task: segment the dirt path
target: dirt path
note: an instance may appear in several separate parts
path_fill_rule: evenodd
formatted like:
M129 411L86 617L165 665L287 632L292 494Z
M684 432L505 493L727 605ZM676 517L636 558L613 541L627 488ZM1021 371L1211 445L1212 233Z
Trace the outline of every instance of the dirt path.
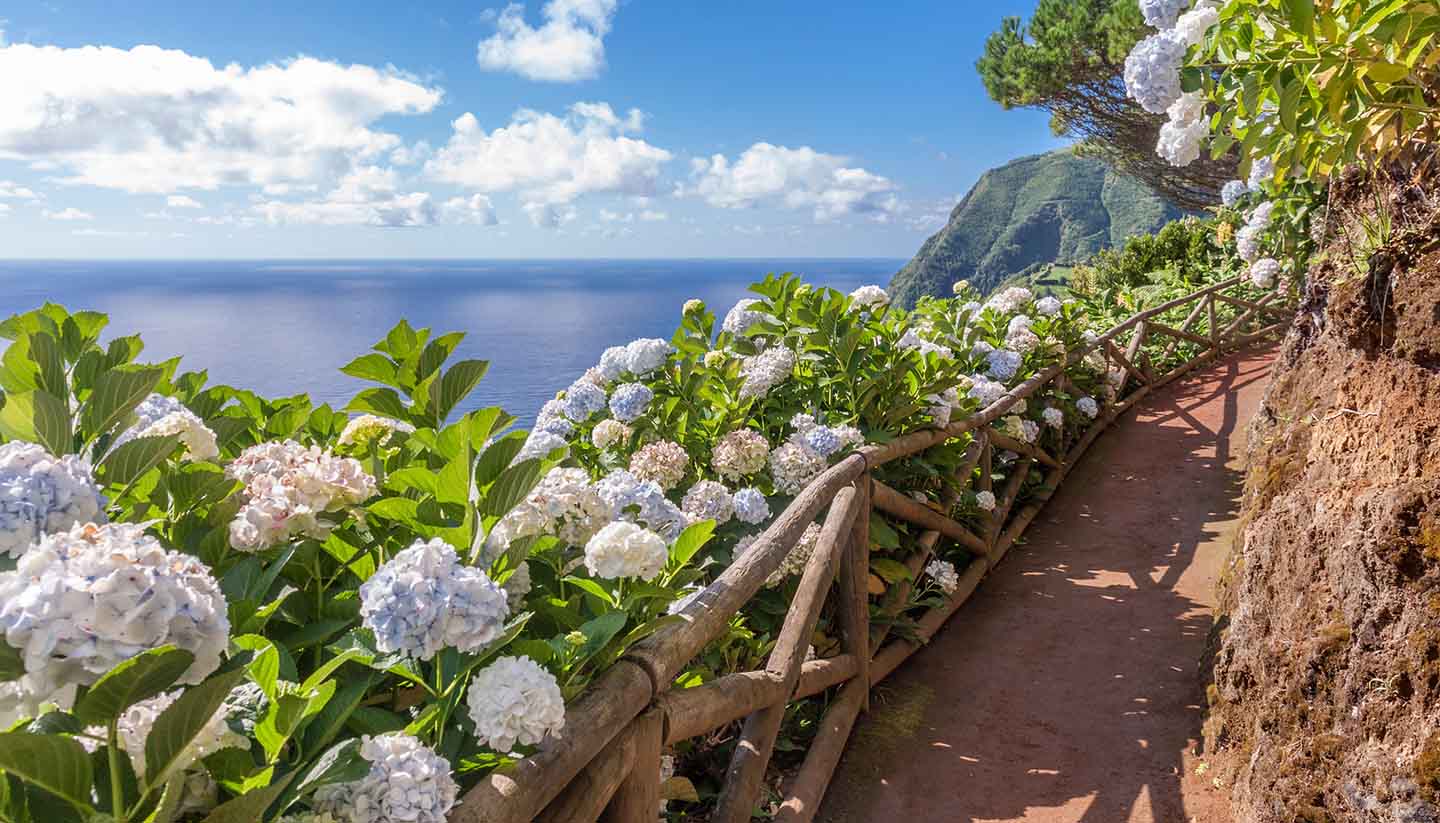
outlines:
M1204 695L1196 671L1209 629L1214 583L1235 530L1245 426L1264 390L1271 352L1232 358L1156 392L1097 442L1015 549L938 636L883 685L869 715L858 725L818 818L833 823L872 821L1034 821L1038 823L1231 823L1224 793L1206 772L1198 743Z

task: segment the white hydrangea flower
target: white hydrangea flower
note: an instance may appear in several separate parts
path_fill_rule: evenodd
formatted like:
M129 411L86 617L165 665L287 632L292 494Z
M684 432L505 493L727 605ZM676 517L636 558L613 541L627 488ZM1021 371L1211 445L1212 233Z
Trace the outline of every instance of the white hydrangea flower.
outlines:
M719 441L713 450L711 464L718 475L723 479L734 482L763 470L770 452L769 443L761 433L747 429L740 429L726 434Z
M299 535L320 539L326 537L333 524L322 518L323 514L361 503L376 493L376 483L357 460L337 456L318 447L305 447L293 441L262 443L247 449L225 469L227 474L245 485L241 495L242 507L229 526L230 545L241 551L260 551Z
M515 462L521 462L532 459L543 459L557 450L568 449L569 444L564 437L548 432L535 430L531 431L521 449L515 457Z
M1033 301L1033 291L1023 287L1009 287L993 295L985 302L984 307L1002 314L1009 314L1021 311Z
M1064 424L1064 415L1063 411L1057 408L1051 406L1045 408L1042 413L1046 425L1056 429L1062 429Z
M569 545L583 545L596 532L612 519L612 508L598 487L590 482L584 469L558 467L552 469L522 502L504 516L487 537L485 554L497 556L517 539L544 534L554 535Z
M1087 396L1083 396L1076 401L1077 408L1082 414L1091 419L1097 418L1099 412L1099 408L1098 404L1093 397Z
M532 581L529 563L522 561L501 585L506 594L508 606L512 614L517 613L523 610L524 601L532 589Z
M682 310L683 314L697 314L701 312L705 309L705 302L697 298L693 298L686 301L683 305Z
M1249 276L1252 284L1261 289L1267 289L1273 286L1282 266L1276 259L1267 257L1257 260L1250 265Z
M796 358L794 351L783 345L776 345L757 355L743 358L741 364L741 373L744 379L740 392L740 398L745 399L759 398L764 396L774 387L789 379L795 366Z
M728 489L721 483L710 480L701 480L692 486L683 497L681 508L694 521L713 520L717 526L725 524L734 516L734 501Z
M585 566L592 576L607 579L638 578L649 581L660 573L668 559L668 548L664 539L656 533L627 521L617 521L601 529L585 546Z
M558 733L565 724L565 706L557 680L550 672L528 657L505 656L497 659L476 674L469 686L467 699L470 717L475 725L475 733L478 743L502 753L511 752L517 744L529 746L538 745L549 735Z
M883 288L877 285L866 285L858 288L849 294L853 310L871 310L887 306L890 301L889 295Z
M1021 355L1035 351L1041 344L1041 340L1027 325L1008 334L1006 340L1006 347L1010 351Z
M704 364L707 368L716 369L722 368L729 358L728 354L723 350L712 350L705 353L703 360Z
M643 338L630 342L625 348L625 362L627 371L637 376L644 376L661 367L675 350L669 342L655 338Z
M1181 94L1180 71L1186 55L1187 44L1175 30L1166 30L1148 36L1139 42L1125 59L1124 80L1128 95L1151 114L1162 114Z
M158 695L130 706L119 718L117 725L121 746L130 757L136 776L145 777L145 743L157 719L181 695L179 690ZM197 761L225 748L249 748L249 739L232 731L226 722L228 707L222 705L177 758L175 769L185 769ZM95 727L89 731L103 737L104 728Z
M628 367L626 347L622 346L608 347L603 353L598 364L595 368L600 377L607 382L616 380L624 374Z
M605 450L628 441L632 433L630 427L617 420L607 419L598 423L592 431L591 438L593 444L597 449Z
M1197 46L1203 43L1209 30L1219 22L1220 15L1219 10L1210 5L1202 4L1186 12L1178 17L1174 27L1179 37L1184 41L1187 46Z
M905 332L897 343L900 348L916 349L923 355L934 353L946 358L953 358L953 350L948 347L934 343L921 337L916 329L912 328Z
M45 535L65 531L77 524L93 522L104 523L106 519L103 509L105 502L91 474L91 467L84 458L72 455L56 458L40 445L12 440L0 446L0 554L18 558Z
M314 793L314 804L318 813L331 815L341 823L444 823L457 802L458 786L451 775L451 764L413 736L400 732L362 737L360 756L371 764L369 773L359 781L322 786Z
M738 301L727 313L722 324L723 331L735 336L744 336L754 325L770 321L774 318L769 315L759 311L752 310L751 307L762 302L758 299L746 298Z
M135 408L137 422L119 435L114 442L116 446L139 437L178 435L181 445L185 446L184 460L212 460L220 455L215 433L207 427L201 419L175 398L158 394L151 394Z
M186 683L198 683L216 669L228 644L227 602L209 569L196 558L167 550L138 524L82 525L47 537L20 558L16 571L0 574L0 627L7 643L22 654L29 689L46 696L70 684L89 685L118 664L148 649L170 644L191 652L195 659L181 680Z
M947 595L952 594L958 589L959 579L954 565L944 560L936 559L929 562L925 568L925 572L940 588Z
M991 380L983 375L971 375L971 385L969 396L978 400L981 408L986 408L1003 398L1009 391L1003 383Z
M777 491L783 494L796 495L828 467L824 457L801 442L789 441L772 451L769 458L771 475Z
M382 442L396 434L409 434L415 432L415 427L408 423L371 414L362 414L348 421L338 440L338 446L365 446L369 444Z
M931 416L933 425L938 428L946 428L951 421L952 411L960 405L960 401L958 391L954 386L940 394L926 396L926 401L932 404L926 411Z
M788 578L801 574L817 546L821 530L821 524L812 522L807 527L792 549L782 560L780 565L767 579L765 585L772 588L780 585Z
M1059 299L1053 296L1047 296L1037 301L1035 307L1038 314L1048 317L1057 315L1061 311L1063 304Z
M986 512L992 512L996 508L997 502L994 493L986 489L975 493L975 499L977 507Z
M463 565L452 547L439 538L426 542L418 540L378 569L360 588L362 624L375 634L377 648L385 653L398 652L415 659L428 660L443 648L454 648L462 652L475 652L501 635L509 610L507 593L479 569Z
M672 441L658 441L645 445L633 455L629 467L630 472L642 480L654 481L664 490L668 491L676 486L684 479L689 463L689 457L682 446Z
M1237 251L1242 260L1252 263L1261 257L1259 240L1261 236L1269 227L1272 220L1274 204L1267 201L1257 205L1247 218L1246 224L1237 233Z

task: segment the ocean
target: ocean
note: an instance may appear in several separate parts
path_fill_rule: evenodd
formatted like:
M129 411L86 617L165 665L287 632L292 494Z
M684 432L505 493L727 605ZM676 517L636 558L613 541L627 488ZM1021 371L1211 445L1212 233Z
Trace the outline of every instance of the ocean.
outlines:
M492 367L465 409L499 405L527 424L541 405L597 361L603 349L641 337L671 337L683 304L689 298L701 298L720 316L767 272L795 272L815 284L847 291L868 283L885 285L904 259L746 259L740 260L488 261L166 261L160 262L0 261L0 318L54 301L71 310L98 310L112 317L106 336L140 333L147 347L141 360L157 361L181 355L183 370L208 370L210 381L252 389L267 397L305 393L338 409L368 383L340 374L339 368L371 347L400 319L436 332L463 331L468 335L454 357L488 359Z

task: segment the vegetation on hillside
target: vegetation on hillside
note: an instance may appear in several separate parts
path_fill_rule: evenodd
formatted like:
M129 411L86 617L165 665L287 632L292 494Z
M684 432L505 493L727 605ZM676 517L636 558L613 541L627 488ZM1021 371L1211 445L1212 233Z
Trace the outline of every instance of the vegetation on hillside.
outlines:
M1123 242L1131 236L1154 231L1183 213L1133 179L1116 172L1099 159L1078 156L1069 149L1019 159L985 173L953 211L946 226L927 241L914 258L892 279L891 290L898 304L911 305L924 295L948 295L954 282L964 280L984 295L1015 278L1040 274L1051 264L1067 265L1086 260L1097 251Z

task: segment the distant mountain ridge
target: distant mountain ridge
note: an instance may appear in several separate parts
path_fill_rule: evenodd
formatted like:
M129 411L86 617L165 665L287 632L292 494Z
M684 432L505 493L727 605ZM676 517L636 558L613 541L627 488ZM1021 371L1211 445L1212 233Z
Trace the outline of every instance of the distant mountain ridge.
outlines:
M893 279L889 290L896 301L909 307L922 295L949 295L956 280L967 280L982 293L990 292L1010 278L1043 270L1049 264L1065 265L1082 262L1097 251L1123 242L1127 237L1150 232L1186 214L1137 181L1116 172L1100 159L1076 156L1069 148L1043 154L1023 157L986 172L952 211L946 226L926 241L918 253Z

